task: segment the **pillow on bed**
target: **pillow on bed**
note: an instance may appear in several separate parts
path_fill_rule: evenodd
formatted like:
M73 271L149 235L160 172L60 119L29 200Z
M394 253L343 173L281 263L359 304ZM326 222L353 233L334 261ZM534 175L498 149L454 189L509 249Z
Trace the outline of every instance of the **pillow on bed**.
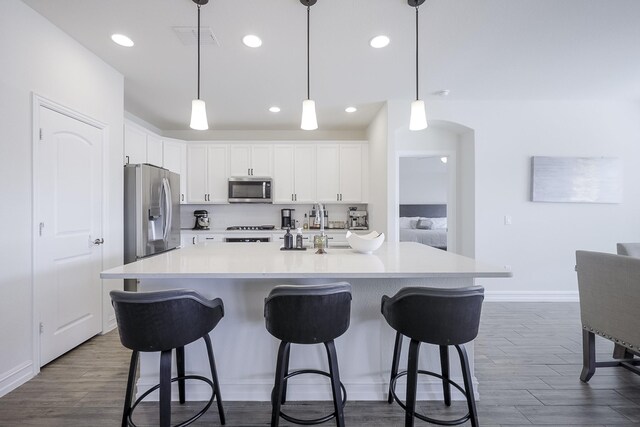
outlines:
M447 218L445 217L443 218L430 218L430 221L431 219L433 225L432 226L433 229L446 229L447 227Z
M400 217L399 220L399 228L404 229L406 229L411 228L410 221L411 223L411 218L407 217Z
M416 228L418 229L429 230L433 228L433 223L430 219L426 218L421 218L417 223Z

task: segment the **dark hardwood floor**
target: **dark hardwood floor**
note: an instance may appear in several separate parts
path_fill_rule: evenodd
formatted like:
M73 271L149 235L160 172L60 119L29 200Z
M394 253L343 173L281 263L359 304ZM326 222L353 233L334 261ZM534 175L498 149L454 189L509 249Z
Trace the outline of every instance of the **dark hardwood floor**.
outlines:
M640 424L640 377L620 368L600 368L588 384L581 383L578 378L581 368L581 335L578 303L485 303L480 334L476 342L476 375L480 383L481 399L478 403L480 423L483 427L539 425L619 426ZM73 426L94 427L119 425L130 353L120 345L116 332L93 339L43 368L40 376L0 399L0 426ZM402 426L404 418L400 407L382 402L350 402L345 407L346 423L350 426ZM269 426L270 406L266 403L224 401L228 426ZM420 409L438 417L464 411L463 402L456 402L448 411L439 402L421 402ZM290 412L308 416L332 411L328 403L318 404L297 403ZM144 405L136 414L139 425L157 425L155 405ZM194 425L220 425L214 405L206 415ZM611 357L612 345L608 341L599 339L597 349L599 359ZM175 420L202 404L195 402L182 408L175 405ZM417 420L415 426L428 425Z

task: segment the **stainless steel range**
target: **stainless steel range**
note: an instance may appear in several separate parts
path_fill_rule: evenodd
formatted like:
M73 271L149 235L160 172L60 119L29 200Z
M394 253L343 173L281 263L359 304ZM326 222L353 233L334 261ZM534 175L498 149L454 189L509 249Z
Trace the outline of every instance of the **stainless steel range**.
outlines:
M238 242L270 242L272 237L268 236L244 235L247 233L238 233L242 235L235 237L231 237L229 236L225 237L225 242L229 242L233 243ZM267 231L274 230L276 226L272 225L248 226L235 226L227 227L226 231Z

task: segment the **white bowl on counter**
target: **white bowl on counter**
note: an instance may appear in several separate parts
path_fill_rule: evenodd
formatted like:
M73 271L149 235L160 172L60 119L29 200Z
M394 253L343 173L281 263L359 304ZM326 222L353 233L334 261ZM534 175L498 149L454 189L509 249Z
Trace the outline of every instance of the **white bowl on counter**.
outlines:
M385 237L384 233L380 233L373 231L369 233L364 235L360 235L347 231L346 236L347 241L353 250L362 253L369 254L376 250L381 246L384 241Z

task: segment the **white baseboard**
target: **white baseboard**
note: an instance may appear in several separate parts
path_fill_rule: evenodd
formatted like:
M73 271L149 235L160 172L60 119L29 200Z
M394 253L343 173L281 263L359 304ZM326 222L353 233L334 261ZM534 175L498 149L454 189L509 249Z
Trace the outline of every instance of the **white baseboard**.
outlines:
M485 291L485 302L579 302L579 296L577 291L494 291Z
M0 397L2 397L28 381L34 376L33 369L33 364L31 361L27 361L8 371L0 375Z

